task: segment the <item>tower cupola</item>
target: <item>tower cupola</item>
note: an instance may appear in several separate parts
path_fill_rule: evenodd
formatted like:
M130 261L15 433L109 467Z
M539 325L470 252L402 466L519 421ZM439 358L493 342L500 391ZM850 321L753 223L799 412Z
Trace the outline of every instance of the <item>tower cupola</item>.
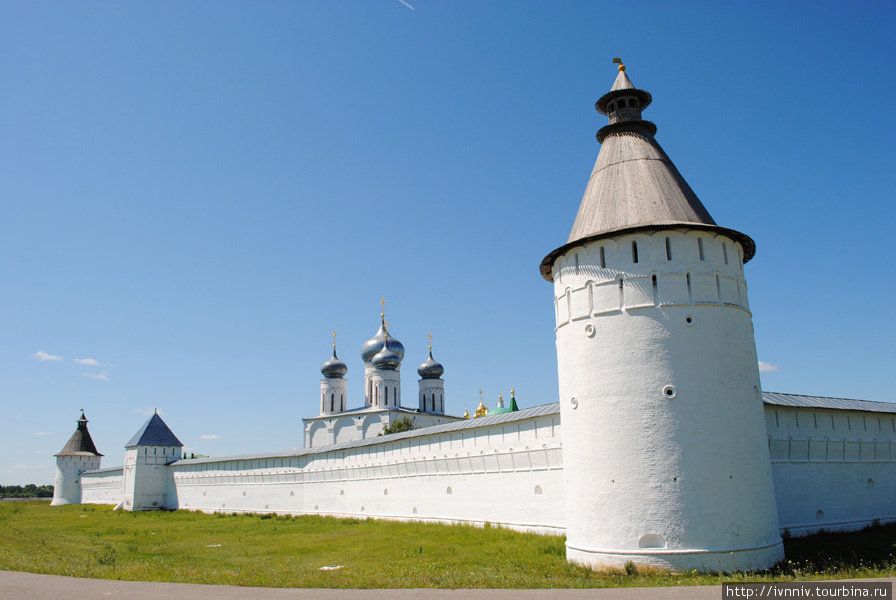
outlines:
M402 357L391 349L389 347L388 340L389 340L387 331L381 350L373 356L371 362L376 370L385 370L394 371L399 367Z
M321 381L321 416L338 414L346 411L347 383L343 376L347 373L347 366L336 355L336 330L332 332L333 341L332 346L333 352L332 357L322 365L321 372L324 377Z
M364 363L364 376L365 406L370 407L399 406L400 396L400 366L405 354L404 346L388 332L389 323L385 320L385 299L381 298L381 325L375 336L362 345L361 356Z
M623 122L641 121L641 112L651 103L652 98L649 92L635 88L631 81L625 73L625 67L619 60L619 72L610 92L601 97L595 104L597 111L604 115L608 116L610 125ZM598 134L598 141L602 140L600 134Z
M444 414L444 382L441 378L444 372L443 366L432 358L432 334L429 333L429 354L427 359L416 369L420 377L419 384L419 411L438 414Z
M347 365L342 361L338 359L336 352L335 335L335 330L333 334L334 340L332 357L323 364L321 368L321 372L325 378L331 379L336 378L341 378L345 376L347 372Z

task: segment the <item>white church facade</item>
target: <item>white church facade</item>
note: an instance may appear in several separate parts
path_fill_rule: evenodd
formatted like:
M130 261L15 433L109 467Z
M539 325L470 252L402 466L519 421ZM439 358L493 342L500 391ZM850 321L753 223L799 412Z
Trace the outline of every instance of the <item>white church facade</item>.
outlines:
M347 409L346 365L334 355L322 368L319 415L304 419L304 449L216 458L182 459L182 444L157 414L126 444L125 465L103 469L82 415L75 433L58 456L54 503L113 503L125 510L180 509L210 512L267 512L500 525L520 530L566 535L568 559L598 568L621 567L627 562L663 568L732 571L767 567L784 558L781 534L859 528L878 520L896 520L896 404L762 392L743 266L757 251L749 236L717 225L654 138L656 126L640 117L652 100L648 92L635 88L621 66L613 87L595 106L610 122L597 133L601 148L568 241L547 255L541 264L541 276L553 283L559 375L559 402L518 410L501 409L473 419L445 414L444 369L431 356L420 366L416 407L402 404L400 368L405 349L389 333L383 314L379 332L363 346L364 406ZM408 418L421 428L385 436L377 435L399 418ZM513 498L513 502L494 503L495 495Z

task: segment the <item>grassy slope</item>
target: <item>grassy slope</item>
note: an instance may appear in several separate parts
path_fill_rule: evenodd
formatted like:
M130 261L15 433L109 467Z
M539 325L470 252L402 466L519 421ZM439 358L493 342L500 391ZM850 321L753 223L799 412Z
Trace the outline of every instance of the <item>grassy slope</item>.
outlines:
M722 581L784 581L829 578L896 576L896 560L892 554L896 536L896 527L880 527L858 534L825 535L786 541L790 561L772 573L730 576L690 574L597 572L565 562L564 538L521 534L501 529L313 517L227 516L183 512L125 513L94 505L54 507L42 502L0 503L0 569L98 578L280 587L404 588L409 587L548 588L718 584ZM327 571L318 570L327 565L344 565L343 569Z

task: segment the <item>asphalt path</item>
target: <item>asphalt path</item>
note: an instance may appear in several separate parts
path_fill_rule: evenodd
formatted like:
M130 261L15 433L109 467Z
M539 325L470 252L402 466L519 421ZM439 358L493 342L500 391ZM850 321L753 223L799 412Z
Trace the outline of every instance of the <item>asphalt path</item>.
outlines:
M7 600L86 600L114 598L133 600L239 600L245 599L272 600L399 600L423 599L448 600L545 600L549 599L568 600L722 600L722 586L593 589L585 590L550 589L546 590L455 590L431 589L364 590L303 589L265 588L91 579L4 571L0 571L0 598ZM884 578L864 581L895 583L896 578Z

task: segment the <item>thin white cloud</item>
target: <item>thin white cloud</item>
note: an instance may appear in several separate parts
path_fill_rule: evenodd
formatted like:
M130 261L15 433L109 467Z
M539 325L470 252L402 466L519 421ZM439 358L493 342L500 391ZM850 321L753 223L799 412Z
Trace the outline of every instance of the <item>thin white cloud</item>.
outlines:
M201 435L200 438L206 440L210 440L219 439L220 436L213 434L209 435Z
M32 433L32 435L37 436L42 436L51 435L49 432L41 431L37 432Z
M103 372L96 374L86 373L82 373L83 376L94 379L98 380L109 381L110 377L108 376L107 372L103 371Z
M760 361L758 363L760 372L774 372L780 370L778 366Z
M27 469L32 468L28 465L15 465L11 468L14 469Z
M61 361L63 357L47 353L42 350L40 350L30 355L35 358L41 361Z
M75 358L74 361L75 363L84 365L93 366L100 366L100 363L94 359L89 357L83 359Z

